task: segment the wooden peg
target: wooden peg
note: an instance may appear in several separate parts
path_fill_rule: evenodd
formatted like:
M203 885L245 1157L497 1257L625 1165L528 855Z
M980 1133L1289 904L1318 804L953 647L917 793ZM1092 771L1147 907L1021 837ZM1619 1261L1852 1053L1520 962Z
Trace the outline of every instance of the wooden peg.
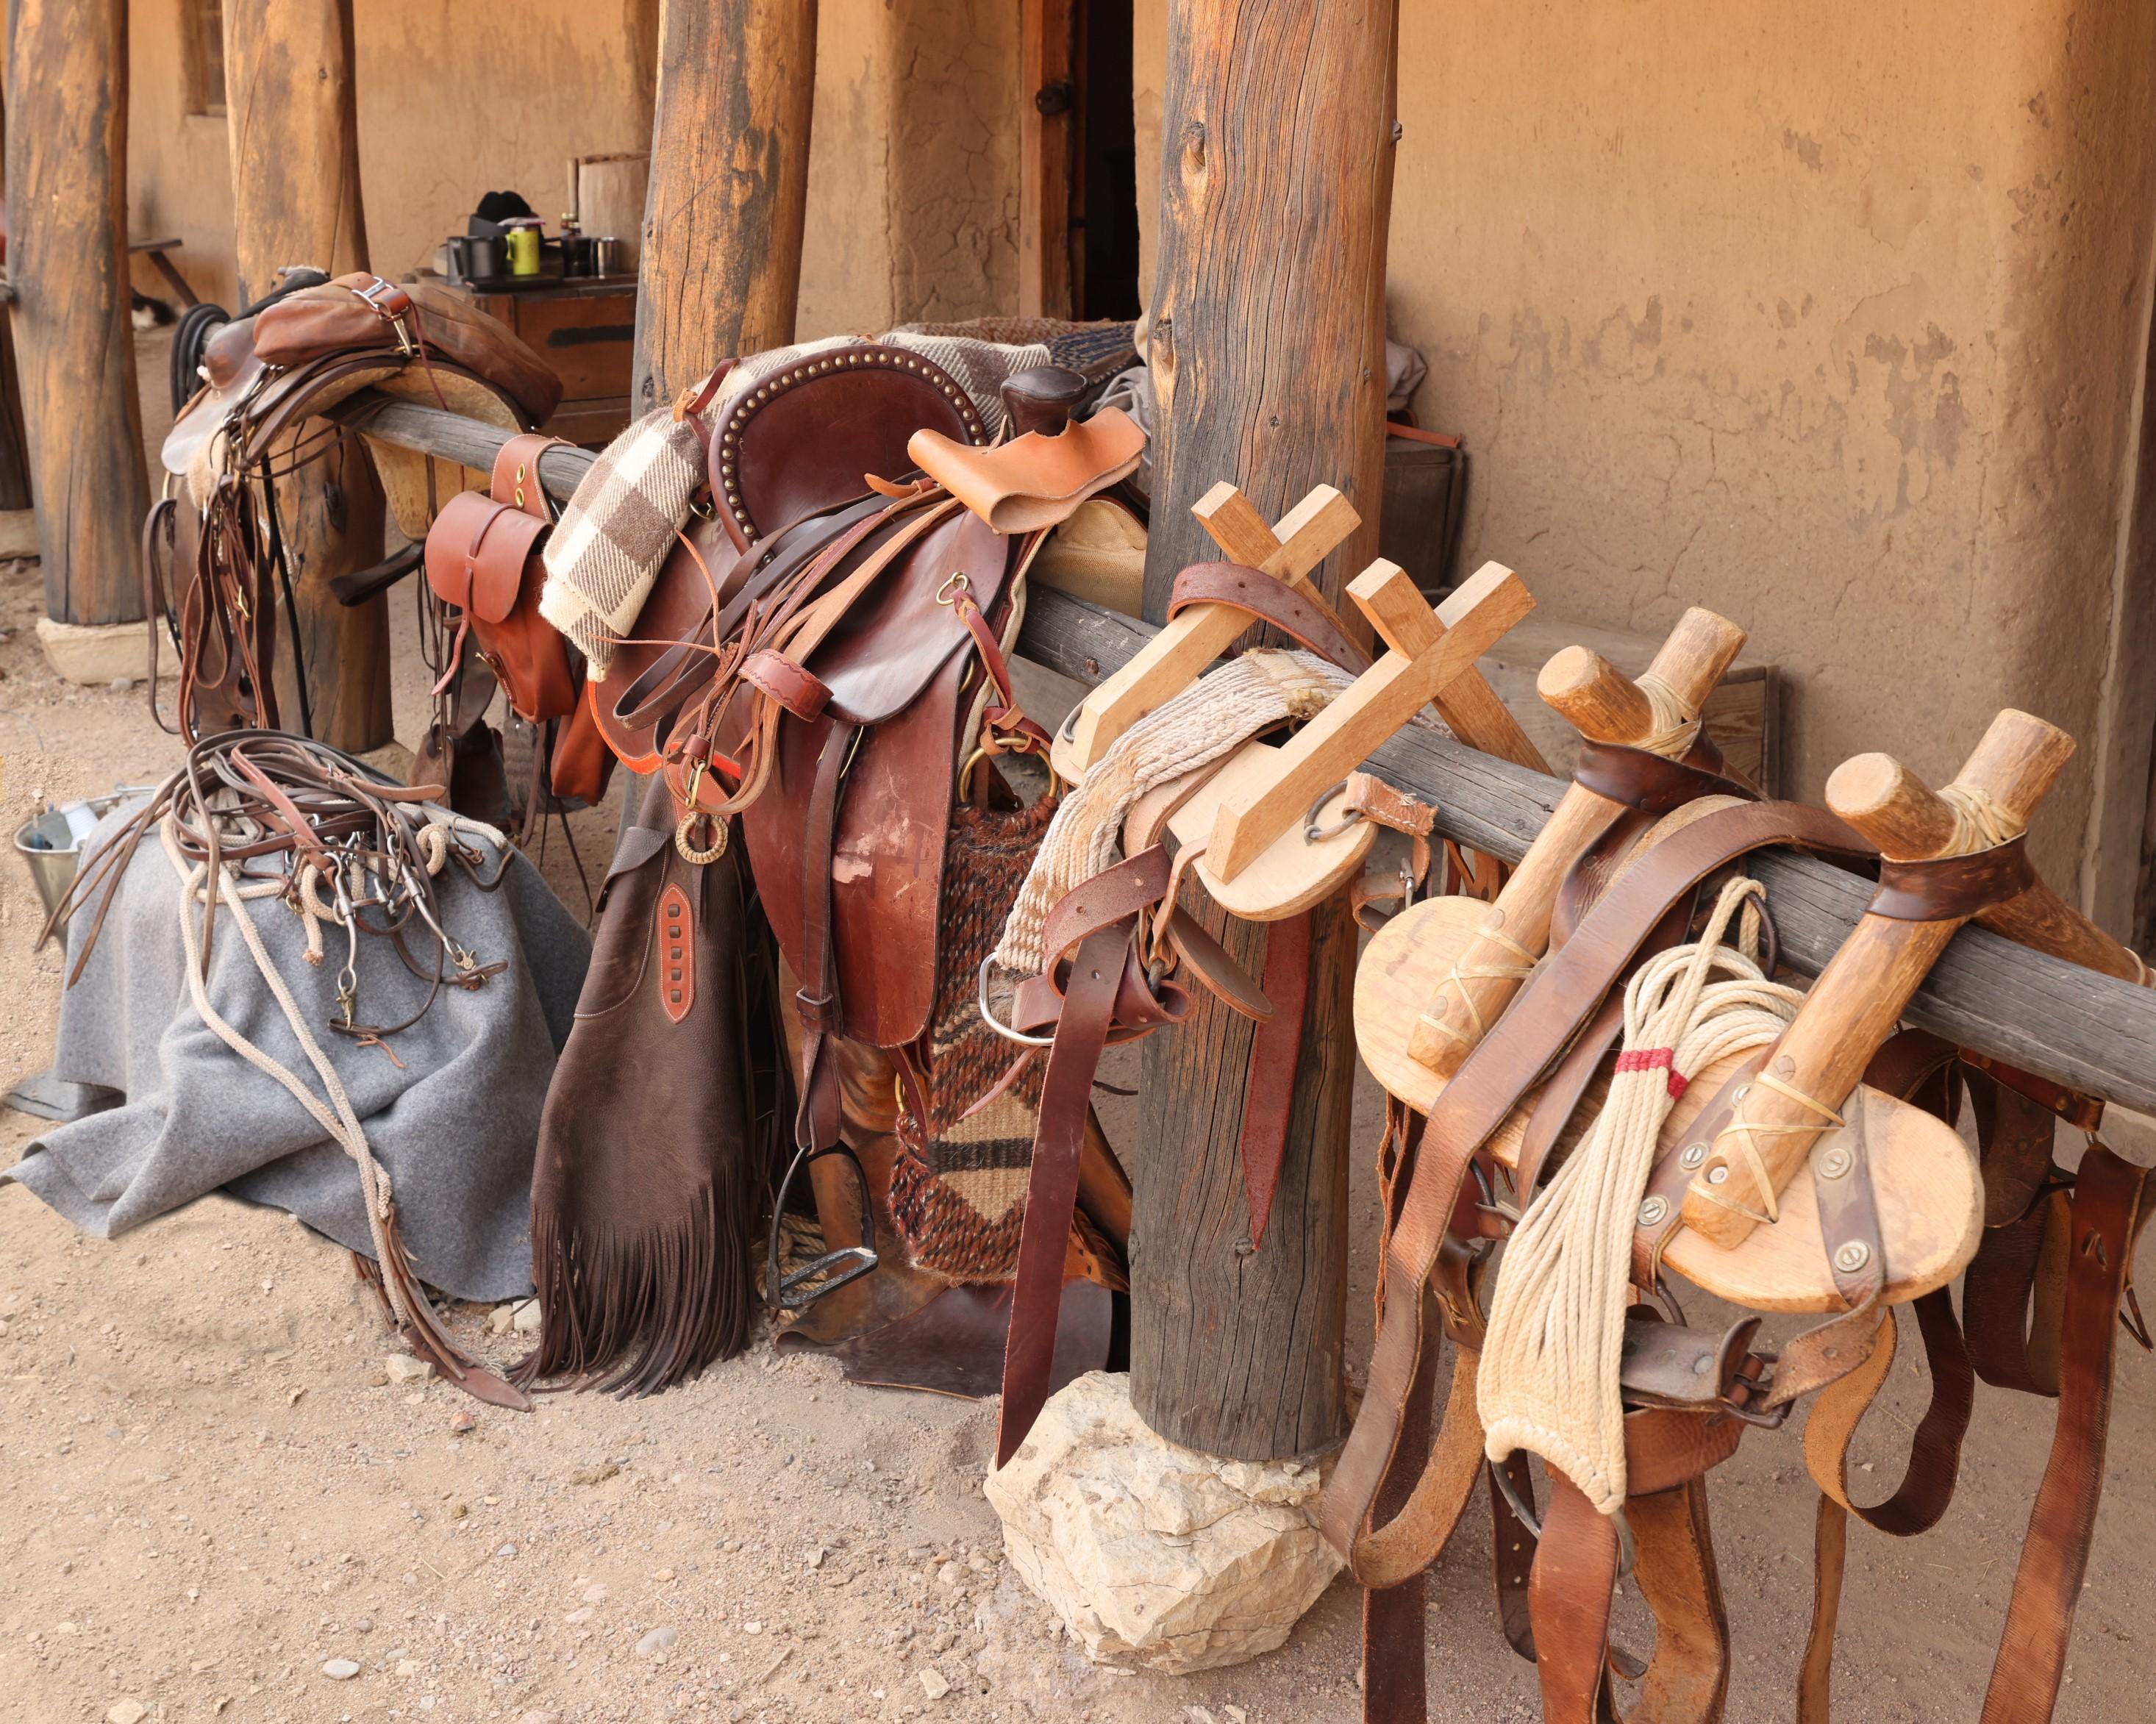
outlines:
M1070 740L1055 749L1055 765L1068 778L1081 777L1129 727L1190 684L1253 623L1248 614L1222 604L1191 605L1170 619L1137 654L1094 690L1080 708ZM1192 511L1229 557L1277 577L1291 588L1303 590L1312 571L1359 525L1360 516L1342 494L1330 485L1317 486L1270 529L1235 487L1223 482L1203 497Z
M1653 729L1653 708L1646 691L1599 654L1583 646L1573 646L1554 655L1537 677L1537 694L1587 738L1605 743L1644 747ZM1702 608L1692 608L1682 615L1645 674L1668 688L1688 711L1697 712L1725 674L1746 640L1745 632L1730 621Z
M1514 571L1489 562L1434 609L1400 567L1379 558L1349 586L1349 593L1390 649L1375 665L1337 696L1279 752L1270 782L1255 795L1224 801L1217 812L1200 873L1229 881L1306 816L1312 805L1449 684L1471 670L1475 661L1533 608L1533 599Z
M1768 1188L1779 1196L1850 1095L1964 919L1912 922L1867 912L1816 980L1765 1070L1777 1082L1754 1084L1739 1107ZM1887 756L1866 754L1845 763L1828 780L1825 800L1835 814L1871 834L1891 860L1916 861L1975 852L1985 844L1908 771ZM2003 837L2018 836L2073 750L2073 739L2038 718L2010 709L1999 713L1955 780L1955 788L1980 795L2004 828ZM1689 1188L1681 1211L1685 1224L1714 1244L1732 1249L1749 1236L1768 1205L1758 1176L1732 1131L1717 1141Z
M1835 812L1887 856L1900 859L1941 854L1956 830L1956 811L1899 762L1883 754L1870 754L1849 761L1835 774ZM2067 961L2129 982L2147 983L2148 969L2133 952L2097 926L2040 879L2015 898L1978 911L1976 921L2007 938ZM2030 737L2032 748L2052 747L2048 738Z
M1486 929L1451 965L1407 1039L1412 1060L1448 1080L1506 1007L1525 977L1521 973L1547 947L1550 921L1563 880L1574 860L1624 812L1620 806L1575 783L1571 786L1490 909ZM1574 646L1553 655L1537 680L1540 695L1589 739L1609 745L1674 747L1654 736L1654 707L1645 691L1585 646ZM1686 710L1697 713L1744 644L1745 631L1717 614L1696 607L1685 613L1658 650L1646 674L1667 687Z

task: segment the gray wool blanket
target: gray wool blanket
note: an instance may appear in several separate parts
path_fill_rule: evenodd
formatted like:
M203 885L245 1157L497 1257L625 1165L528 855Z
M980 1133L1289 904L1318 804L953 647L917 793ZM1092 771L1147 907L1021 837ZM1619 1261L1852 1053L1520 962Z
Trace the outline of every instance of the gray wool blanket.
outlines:
M346 941L342 929L325 926L325 962L308 965L302 918L273 898L246 905L273 962L344 1087L392 1188L405 1249L423 1280L459 1299L496 1301L530 1291L529 1195L540 1114L557 1053L567 1034L589 954L588 936L520 853L491 894L449 867L440 878L444 926L484 964L506 960L509 968L473 991L443 987L424 1018L376 1047L330 1029ZM181 926L181 882L153 830L139 848L80 981L64 996L54 1069L59 1077L122 1091L123 1106L44 1132L0 1181L18 1183L87 1233L114 1239L214 1190L283 1209L341 1244L373 1255L357 1165L274 1078L250 1064L210 1029L190 1000ZM223 904L213 930L207 997L213 1010L325 1101L321 1083ZM386 939L362 936L357 965L360 1021L394 1024L416 1009L426 990ZM70 968L93 916L87 909L69 925ZM88 854L138 803L111 816L84 848ZM423 965L432 941L408 942Z

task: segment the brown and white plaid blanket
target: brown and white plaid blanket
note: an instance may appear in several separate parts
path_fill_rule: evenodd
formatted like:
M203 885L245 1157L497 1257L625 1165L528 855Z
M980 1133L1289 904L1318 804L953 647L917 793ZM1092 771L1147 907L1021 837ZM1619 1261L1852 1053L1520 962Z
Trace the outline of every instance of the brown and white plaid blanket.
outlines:
M660 567L688 520L692 494L704 478L702 444L687 419L675 420L670 403L636 420L602 452L568 503L543 555L547 575L540 612L585 654L593 681L607 677L614 642L629 635ZM963 387L992 434L1001 432L1004 418L999 386L1016 372L1050 363L1065 364L1100 382L1129 362L1131 325L1070 323L1054 320L993 319L959 325L905 325L875 339L917 352L945 371ZM702 418L711 428L739 394L801 357L859 343L867 338L848 336L778 349L744 358L731 372Z

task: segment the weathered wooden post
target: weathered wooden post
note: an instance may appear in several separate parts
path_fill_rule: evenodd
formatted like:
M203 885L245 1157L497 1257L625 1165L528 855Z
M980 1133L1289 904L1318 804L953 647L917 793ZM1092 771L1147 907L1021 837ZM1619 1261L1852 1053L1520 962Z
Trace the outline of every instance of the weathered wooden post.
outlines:
M226 0L223 12L228 120L234 186L238 270L243 300L252 305L275 288L279 268L305 264L339 275L369 267L359 178L351 0ZM313 735L350 752L372 749L393 740L386 596L352 608L341 605L327 587L331 577L377 562L383 554L384 499L371 462L357 435L341 431L341 449L276 483L276 500L298 613L298 639L278 662L280 707L288 726L300 721L295 677L304 665ZM307 420L287 442L331 434L326 421Z
M633 399L639 412L663 403L725 357L787 344L793 341L805 217L817 23L816 0L662 0L649 184L642 237Z
M1337 485L1362 512L1362 527L1317 575L1329 598L1374 554L1382 482L1385 260L1394 153L1394 0L1260 0L1234 9L1179 0L1170 7L1160 244L1150 357L1159 400L1156 495L1144 591L1147 618L1162 620L1177 572L1215 555L1190 508L1218 480L1233 480L1270 520L1318 483ZM1342 1434L1348 1137L1353 1060L1348 1017L1357 929L1342 901L1312 911L1307 1000L1282 1172L1263 1246L1253 1249L1239 1153L1255 1027L1205 996L1178 1032L1147 1043L1132 1244L1132 1403L1153 1430L1188 1447L1246 1460L1310 1454ZM1189 892L1184 898L1255 975L1263 972L1266 928L1225 920Z
M96 625L127 622L142 616L138 539L149 501L131 325L125 228L127 44L126 0L13 0L8 25L7 177L9 201L8 273L17 296L13 315L48 618L57 623Z

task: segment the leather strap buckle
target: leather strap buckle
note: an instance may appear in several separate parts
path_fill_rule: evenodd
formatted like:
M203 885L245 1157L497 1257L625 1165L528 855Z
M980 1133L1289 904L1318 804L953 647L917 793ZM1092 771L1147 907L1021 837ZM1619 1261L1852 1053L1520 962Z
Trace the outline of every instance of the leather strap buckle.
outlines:
M350 290L393 329L401 352L408 358L418 352L403 320L414 302L407 289L377 275L364 287L351 287Z

